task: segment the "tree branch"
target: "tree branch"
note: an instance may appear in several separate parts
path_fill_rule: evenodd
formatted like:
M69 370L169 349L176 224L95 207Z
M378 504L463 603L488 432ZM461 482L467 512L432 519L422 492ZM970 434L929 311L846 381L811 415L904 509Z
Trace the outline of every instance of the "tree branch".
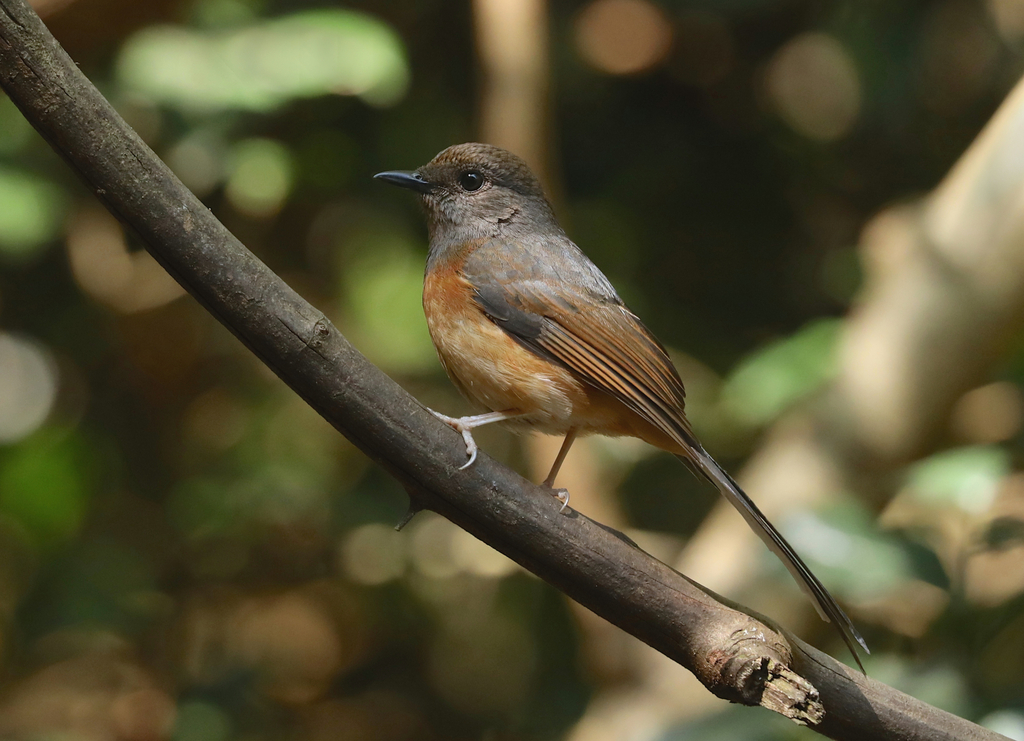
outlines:
M465 459L462 439L360 355L326 319L246 250L168 170L86 79L23 0L0 0L0 83L26 117L120 220L138 232L152 254L181 284L281 378L340 431L405 485L416 506L437 511L583 604L692 671L715 695L740 703L766 706L835 739L992 739L1001 737L856 673L778 629L747 615L643 552L622 535L570 510L562 515L548 490L530 483L483 455L468 471L457 471Z

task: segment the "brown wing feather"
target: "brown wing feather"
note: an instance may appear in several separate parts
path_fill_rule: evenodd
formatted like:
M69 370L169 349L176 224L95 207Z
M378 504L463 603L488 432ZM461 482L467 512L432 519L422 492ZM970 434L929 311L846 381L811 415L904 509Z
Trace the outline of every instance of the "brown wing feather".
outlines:
M638 415L670 437L686 454L677 456L717 486L769 548L780 558L804 591L809 595L822 618L835 623L859 666L863 669L856 647L868 648L865 642L841 607L756 505L703 448L693 434L684 413L685 392L681 380L665 349L636 317L618 301L560 293L556 300L547 300L536 283L514 285L477 286L477 298L486 312L526 347L561 364L589 384L614 396Z
M639 320L622 305L607 304L573 313L559 312L554 316L547 315L543 330L535 341L544 350L592 385L613 395L638 414L685 447L693 437L684 413L685 393L683 385L666 351Z

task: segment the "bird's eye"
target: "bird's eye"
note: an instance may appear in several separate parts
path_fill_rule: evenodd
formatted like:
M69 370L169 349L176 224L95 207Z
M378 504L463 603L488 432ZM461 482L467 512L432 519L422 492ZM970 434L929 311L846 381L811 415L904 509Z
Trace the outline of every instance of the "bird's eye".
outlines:
M478 190L484 184L484 177L480 172L474 171L468 171L461 174L458 179L459 184L465 191L470 192Z

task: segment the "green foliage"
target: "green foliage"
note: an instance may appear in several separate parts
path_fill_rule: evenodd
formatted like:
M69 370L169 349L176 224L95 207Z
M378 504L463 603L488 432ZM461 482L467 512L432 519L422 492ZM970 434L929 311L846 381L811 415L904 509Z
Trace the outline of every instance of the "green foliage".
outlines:
M49 547L73 537L81 525L95 485L95 462L89 444L75 431L48 429L2 451L0 470L0 511L12 518L28 531L39 546Z
M789 407L812 394L833 377L836 368L835 353L842 324L839 320L821 319L810 323L790 337L772 343L750 355L739 364L726 380L722 390L722 402L726 410L736 419L750 426L763 426L776 418Z
M880 532L866 509L856 501L847 501L842 505L820 513L807 511L792 514L782 523L786 536L815 572L829 584L830 591L854 603L875 599L914 578L942 582L941 571L933 555L898 534Z
M1011 470L1010 454L1004 449L994 446L972 446L944 451L931 456L911 467L909 473L908 484L914 496L922 501L935 505L953 505L967 513L982 513L990 507L1001 483Z
M0 139L0 155L10 155L16 153L32 140L33 131L31 126L18 110L12 101L6 97L0 100L0 131L4 132Z
M404 373L428 371L436 366L436 355L429 338L421 302L424 256L406 236L395 232L382 231L354 236L350 243L356 255L342 272L344 294L350 299L347 315L354 341L376 363L393 372Z
M213 31L168 26L145 29L128 41L121 52L117 67L122 86L159 103L190 111L211 113L231 109L267 113L294 99L334 94L356 95L374 105L391 105L400 98L408 83L408 71L401 44L390 28L368 15L348 10L329 9L294 13L280 18L259 21L247 27Z
M61 227L65 209L66 196L56 184L34 174L0 166L0 202L4 205L0 210L0 258L12 262L22 261L36 254L57 236Z
M231 725L230 718L214 704L198 701L184 702L178 709L173 735L173 741L225 741L231 737Z
M230 170L226 186L226 194L239 211L256 216L271 215L279 210L289 195L294 179L291 155L286 146L271 140L254 138L237 142L232 151Z

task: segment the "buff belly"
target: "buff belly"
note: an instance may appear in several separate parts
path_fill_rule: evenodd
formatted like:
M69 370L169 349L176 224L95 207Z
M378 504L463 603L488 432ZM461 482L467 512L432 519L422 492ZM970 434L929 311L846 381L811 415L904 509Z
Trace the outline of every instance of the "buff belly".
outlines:
M424 308L429 330L440 360L452 381L471 402L487 410L517 413L525 415L512 426L522 425L550 434L564 434L574 427L584 432L606 426L606 415L591 401L592 391L567 370L536 355L519 344L485 315L473 299L471 285L458 274L435 272L426 279L424 290Z

